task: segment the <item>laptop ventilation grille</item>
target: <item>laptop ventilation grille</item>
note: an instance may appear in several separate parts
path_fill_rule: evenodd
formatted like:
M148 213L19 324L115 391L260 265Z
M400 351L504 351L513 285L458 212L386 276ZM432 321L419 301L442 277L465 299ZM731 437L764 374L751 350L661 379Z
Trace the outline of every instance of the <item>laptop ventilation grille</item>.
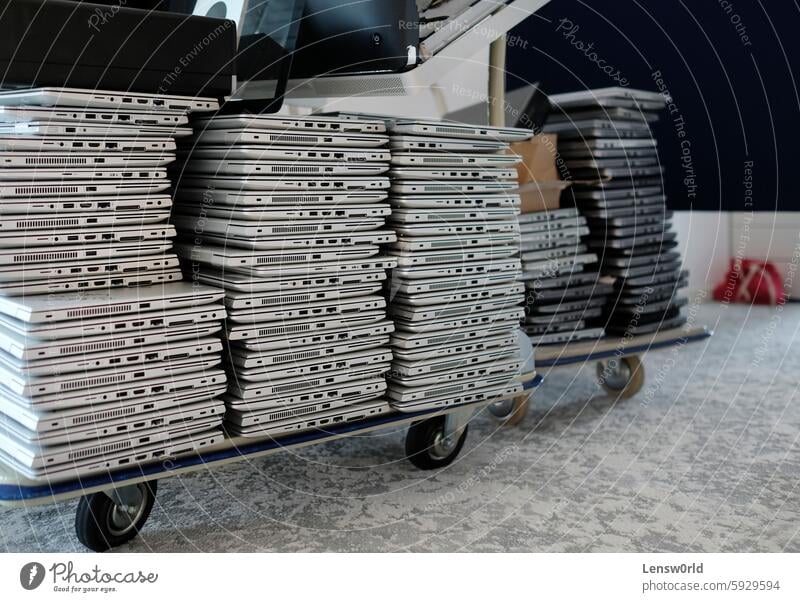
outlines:
M317 172L317 168L314 166L272 166L270 170L272 174L273 173L279 174L282 173L291 173L312 174Z
M128 408L123 408L74 417L71 422L74 425L81 425L83 424L109 420L122 416L130 415L136 413L136 407L126 407Z
M283 363L289 361L293 361L316 358L320 356L321 352L318 350L312 350L314 351L297 352L278 355L273 358L273 363Z
M423 397L426 398L448 395L453 393L457 393L462 391L461 385L453 385L455 386L437 388L424 392Z
M60 390L66 391L102 385L117 383L124 381L127 377L123 374L116 375L112 375L78 380L65 383L61 383Z
M463 130L458 128L443 126L436 126L434 129L435 132L444 133L448 133L459 134L463 135Z
M283 262L290 263L297 263L301 262L305 259L305 255L282 255L284 256L264 257L257 257L257 263L258 265L281 263Z
M272 230L274 234L280 234L303 233L309 233L316 232L318 228L316 225L310 225L308 226L285 226L273 227Z
M15 194L21 195L30 194L51 194L78 193L80 189L76 186L22 186L14 188Z
M285 393L298 390L305 388L318 386L320 383L319 379L315 379L313 380L305 381L276 386L272 387L273 393Z
M259 336L265 337L266 336L271 336L279 334L286 334L304 332L310 330L310 324L300 324L302 325L284 326L260 329L258 331Z
M303 294L299 295L288 295L273 299L267 298L261 300L261 305L271 305L292 304L309 301L311 299L311 295L307 294Z
M31 263L57 260L76 259L79 255L77 251L63 251L59 252L33 253L14 255L13 260L14 263Z
M272 134L267 137L269 141L276 142L290 142L311 143L315 143L317 140L316 136L304 135L300 135Z
M62 347L58 350L61 354L66 355L96 351L100 351L118 348L125 346L125 341L115 339L112 340L94 343L86 343Z
M26 165L84 165L89 163L87 158L74 157L76 158L68 157L26 157L25 162Z
M120 313L129 313L133 310L133 306L130 304L116 304L118 305L105 306L90 308L70 310L66 313L68 318L93 316Z
M269 421L273 421L291 418L293 417L315 413L320 408L316 405L293 409L271 413L267 416Z
M38 229L52 227L60 227L75 226L79 225L79 218L56 218L54 219L44 219L22 220L16 222L16 227L21 229L23 228Z
M68 456L70 460L75 460L102 454L106 454L128 449L132 446L132 442L128 440L102 445L72 452Z

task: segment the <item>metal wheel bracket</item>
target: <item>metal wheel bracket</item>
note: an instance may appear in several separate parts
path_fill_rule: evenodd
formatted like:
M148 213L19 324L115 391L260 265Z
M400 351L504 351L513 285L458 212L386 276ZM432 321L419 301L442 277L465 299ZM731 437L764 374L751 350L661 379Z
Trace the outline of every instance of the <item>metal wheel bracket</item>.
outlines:
M445 417L443 437L442 444L451 449L457 444L465 427L468 425L474 414L474 409L470 408L464 408L448 413Z

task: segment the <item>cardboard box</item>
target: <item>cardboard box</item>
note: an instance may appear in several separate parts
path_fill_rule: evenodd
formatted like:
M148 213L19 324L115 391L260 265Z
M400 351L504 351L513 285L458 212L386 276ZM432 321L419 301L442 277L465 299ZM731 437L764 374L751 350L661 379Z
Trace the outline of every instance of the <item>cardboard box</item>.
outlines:
M511 143L511 152L522 157L522 161L517 166L518 176L520 185L532 182L547 182L561 179L556 167L557 145L557 134L538 134L530 139L520 142Z
M558 209L560 206L560 197L562 192L572 184L568 181L556 180L544 182L531 182L521 185L518 190L521 200L521 213L532 213L541 211Z

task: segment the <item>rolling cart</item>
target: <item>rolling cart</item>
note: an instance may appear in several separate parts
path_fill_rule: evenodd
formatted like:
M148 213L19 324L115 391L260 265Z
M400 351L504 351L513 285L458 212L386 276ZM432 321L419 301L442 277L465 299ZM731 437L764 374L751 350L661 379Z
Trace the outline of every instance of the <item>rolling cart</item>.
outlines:
M202 470L218 468L234 462L253 459L291 449L299 448L392 427L408 426L405 447L407 457L418 469L429 470L444 467L453 462L461 450L467 435L469 420L483 407L480 403L471 405L412 413L394 413L358 422L341 424L324 431L311 431L274 439L230 438L202 453L167 459L162 461L85 478L51 483L30 480L4 466L0 466L0 505L18 507L57 503L80 497L75 522L76 535L80 542L94 551L104 551L120 545L134 538L144 525L154 504L158 480ZM531 372L519 377L527 391L535 388L543 379L535 373Z
M713 332L704 327L695 327L690 329L678 328L660 331L656 333L636 336L626 339L614 338L568 343L564 345L552 345L540 346L535 349L535 364L538 371L595 361L599 383L609 394L621 399L630 398L640 391L645 381L645 370L641 358L648 351L661 349L699 342L712 336ZM498 402L489 406L489 413L506 426L516 425L525 417L533 392L528 390L512 399Z

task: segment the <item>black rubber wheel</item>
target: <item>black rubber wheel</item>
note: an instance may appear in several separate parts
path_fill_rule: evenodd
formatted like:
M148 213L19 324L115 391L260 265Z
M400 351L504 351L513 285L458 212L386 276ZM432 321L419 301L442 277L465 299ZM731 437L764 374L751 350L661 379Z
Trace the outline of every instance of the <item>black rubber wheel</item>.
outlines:
M457 442L447 442L444 437L445 417L441 416L413 423L408 430L406 441L406 453L408 458L413 465L423 470L431 470L444 467L453 462L460 452L466 439L468 427L465 426Z
M96 552L103 552L123 544L136 537L148 518L154 504L157 488L157 481L152 481L132 486L137 488L138 500L129 507L119 506L106 494L101 492L85 495L80 499L76 513L75 527L77 538L84 546Z

